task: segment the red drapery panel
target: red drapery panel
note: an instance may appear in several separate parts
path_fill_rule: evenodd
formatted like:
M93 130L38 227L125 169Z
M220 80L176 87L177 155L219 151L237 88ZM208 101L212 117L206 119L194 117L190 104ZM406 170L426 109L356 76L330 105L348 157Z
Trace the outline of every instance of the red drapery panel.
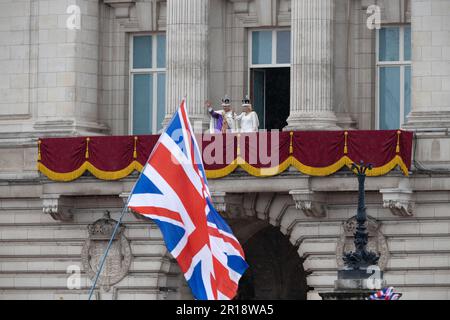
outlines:
M374 169L367 174L371 176L377 176L386 174L397 167L407 176L411 163L411 158L413 134L409 131L337 131L309 132L305 131L289 132L268 132L237 134L219 134L196 136L203 151L203 159L208 178L220 178L233 172L236 168L241 167L250 174L256 176L272 176L283 172L290 166L297 168L302 173L315 176L324 176L332 174L346 166L350 168L352 163L362 161L373 164ZM100 179L111 180L121 179L136 170L141 170L159 137L155 135L143 136L113 136L58 138L43 138L38 141L38 169L50 179L60 181L72 181L87 171Z

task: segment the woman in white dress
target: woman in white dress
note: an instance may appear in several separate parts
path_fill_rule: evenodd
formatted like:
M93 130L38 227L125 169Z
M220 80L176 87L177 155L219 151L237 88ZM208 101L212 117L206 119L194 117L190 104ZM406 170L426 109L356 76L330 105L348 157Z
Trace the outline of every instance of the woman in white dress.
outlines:
M256 112L252 110L252 106L248 97L248 95L246 98L242 100L242 103L243 111L240 115L235 118L239 122L240 132L246 133L247 132L257 132L259 127L259 120Z

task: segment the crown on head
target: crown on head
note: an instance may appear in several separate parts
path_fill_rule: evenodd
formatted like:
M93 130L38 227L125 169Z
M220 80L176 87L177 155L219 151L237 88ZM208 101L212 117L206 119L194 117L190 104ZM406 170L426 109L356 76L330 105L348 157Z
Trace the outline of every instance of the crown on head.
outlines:
M251 102L248 95L246 95L244 99L242 101L242 105L244 106L248 106L252 103Z
M223 106L227 106L230 105L230 97L229 99L228 95L225 95L223 99L222 97L222 104Z

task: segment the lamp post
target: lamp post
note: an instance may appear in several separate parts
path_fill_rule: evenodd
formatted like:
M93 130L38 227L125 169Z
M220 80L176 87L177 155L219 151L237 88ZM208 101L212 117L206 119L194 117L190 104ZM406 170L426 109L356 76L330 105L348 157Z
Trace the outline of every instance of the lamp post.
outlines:
M365 203L365 185L366 171L372 169L372 164L365 164L362 160L359 165L352 163L352 171L356 171L359 185L358 192L358 206L356 218L357 223L356 230L354 237L355 251L353 252L344 253L343 258L345 265L352 270L366 270L370 266L377 265L378 261L380 257L374 252L367 250L368 237L367 226L366 228L367 217Z
M351 168L357 174L358 182L358 207L356 217L357 224L354 236L355 251L344 253L343 258L345 266L344 270L338 270L338 278L335 282L335 289L331 292L318 293L325 300L363 300L369 297L369 295L375 292L374 290L380 289L383 282L382 278L383 274L379 272L380 279L373 279L372 274L370 271L377 267L379 256L378 254L367 249L368 239L368 233L366 225L367 221L367 217L365 205L365 184L366 172L372 169L372 165L361 161L358 165L354 163Z

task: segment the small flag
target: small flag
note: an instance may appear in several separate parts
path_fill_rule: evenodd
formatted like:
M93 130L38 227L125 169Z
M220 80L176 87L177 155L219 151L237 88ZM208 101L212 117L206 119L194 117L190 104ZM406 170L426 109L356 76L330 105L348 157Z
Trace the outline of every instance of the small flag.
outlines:
M392 287L388 287L390 288L384 288L380 290L369 296L370 297L366 299L368 300L399 300L401 296L400 294L394 292L394 288Z

